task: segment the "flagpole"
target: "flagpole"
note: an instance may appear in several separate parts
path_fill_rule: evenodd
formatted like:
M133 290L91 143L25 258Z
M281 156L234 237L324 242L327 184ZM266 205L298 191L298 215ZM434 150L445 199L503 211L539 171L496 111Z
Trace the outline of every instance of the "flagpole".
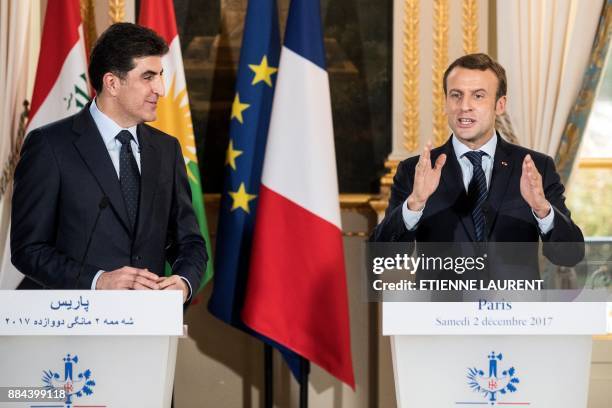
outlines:
M264 342L264 387L264 408L273 408L273 351L272 347L268 344Z
M300 363L300 377L301 381L300 386L300 397L299 408L308 408L308 389L309 381L310 365L310 361L301 356L299 357Z

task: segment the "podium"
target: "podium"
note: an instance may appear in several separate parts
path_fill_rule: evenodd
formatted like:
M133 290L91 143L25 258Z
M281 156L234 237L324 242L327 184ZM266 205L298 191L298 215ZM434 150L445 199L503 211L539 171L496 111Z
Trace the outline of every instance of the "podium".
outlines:
M522 406L568 408L586 408L591 360L592 335L606 333L606 303L586 302L571 303L497 302L483 304L477 301L449 303L383 302L383 335L391 336L391 347L398 408L493 406Z
M31 407L35 406L72 408L80 406L111 407L170 407L172 394L178 337L183 335L183 314L181 291L63 291L0 291L0 406L5 407Z

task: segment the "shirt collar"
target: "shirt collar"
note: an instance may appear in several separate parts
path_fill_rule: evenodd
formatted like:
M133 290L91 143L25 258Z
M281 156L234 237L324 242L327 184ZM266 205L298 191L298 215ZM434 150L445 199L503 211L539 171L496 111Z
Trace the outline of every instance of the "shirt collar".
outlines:
M137 134L137 125L127 128L123 128L98 108L96 103L96 99L94 98L90 106L90 113L93 119L96 124L106 146L110 145L116 141L115 136L117 136L121 130L128 130L132 135L137 146L139 145Z
M458 159L461 159L466 152L473 150L461 142L453 133L452 139L452 143L455 154ZM497 130L491 139L481 147L478 150L482 151L488 155L493 160L497 143Z

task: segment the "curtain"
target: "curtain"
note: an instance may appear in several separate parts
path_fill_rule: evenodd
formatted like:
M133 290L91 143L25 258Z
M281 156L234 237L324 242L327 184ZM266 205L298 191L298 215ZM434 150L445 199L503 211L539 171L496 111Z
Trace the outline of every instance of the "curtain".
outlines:
M4 87L4 91L0 93L0 239L0 265L5 264L7 254L5 249L7 245L10 226L10 210L13 172L18 159L20 144L18 140L19 128L25 125L24 107L23 102L29 97L28 92L34 79L30 75L32 71L29 67L36 64L32 60L32 53L37 58L38 51L36 46L32 44L33 36L38 32L32 24L37 14L35 8L39 7L38 2L28 1L22 1L0 0L0 82ZM0 288L6 288L13 285L6 282L9 277L15 278L14 274L0 269Z
M568 115L577 97L588 61L604 0L519 0L513 1L497 0L497 20L498 60L505 67L508 81L508 114L520 144L555 157L557 152Z
M569 115L561 140L555 161L563 181L567 182L574 164L592 107L596 97L598 87L600 83L606 61L609 52L612 33L612 0L606 0L590 55L588 66L585 73L580 91Z

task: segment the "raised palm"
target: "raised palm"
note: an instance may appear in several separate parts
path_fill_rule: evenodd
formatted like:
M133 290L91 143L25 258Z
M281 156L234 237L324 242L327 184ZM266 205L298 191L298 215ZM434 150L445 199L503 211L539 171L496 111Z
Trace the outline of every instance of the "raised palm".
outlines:
M419 210L424 206L427 200L436 190L439 184L442 169L446 161L446 155L442 154L437 158L432 168L430 155L431 147L431 142L428 142L419 158L415 171L412 193L408 199L408 205L411 210Z
M550 210L550 205L545 196L543 186L542 178L535 165L530 155L526 155L523 161L520 182L520 189L522 197L539 217L542 218L547 215Z

